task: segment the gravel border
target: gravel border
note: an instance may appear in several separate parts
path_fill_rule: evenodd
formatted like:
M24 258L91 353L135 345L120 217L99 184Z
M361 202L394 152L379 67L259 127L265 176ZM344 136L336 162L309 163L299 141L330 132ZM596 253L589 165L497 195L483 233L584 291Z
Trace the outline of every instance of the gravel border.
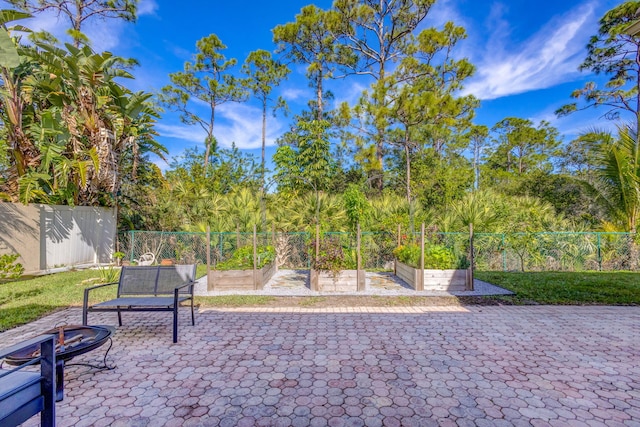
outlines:
M513 295L513 292L486 282L474 278L474 291L453 292L441 291L416 291L397 282L397 286L392 289L386 289L374 288L370 286L369 279L367 278L364 291L358 292L316 292L310 290L307 283L298 280L299 286L273 288L274 282L281 280L288 275L296 274L293 270L279 270L265 286L263 290L253 291L207 291L207 277L205 276L197 280L194 292L196 296L252 295L277 296L325 296L330 295L375 296L432 296L436 297L451 296L480 296L503 295Z

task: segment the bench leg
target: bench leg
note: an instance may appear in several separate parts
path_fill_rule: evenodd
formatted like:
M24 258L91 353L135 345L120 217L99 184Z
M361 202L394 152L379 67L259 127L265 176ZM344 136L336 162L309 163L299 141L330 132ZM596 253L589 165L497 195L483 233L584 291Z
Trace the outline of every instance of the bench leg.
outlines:
M177 343L177 339L178 319L178 305L176 304L174 305L173 314L173 343Z
M194 308L194 305L193 296L191 299L191 312L192 322L192 326L195 326Z
M121 312L122 311L118 310L117 311L119 326L122 326L122 321Z
M41 371L44 378L42 385L44 400L44 408L40 415L41 427L55 427L56 423L55 409L56 393L56 381L57 363L55 359L55 347L53 341L48 341L40 345L42 357L41 362Z

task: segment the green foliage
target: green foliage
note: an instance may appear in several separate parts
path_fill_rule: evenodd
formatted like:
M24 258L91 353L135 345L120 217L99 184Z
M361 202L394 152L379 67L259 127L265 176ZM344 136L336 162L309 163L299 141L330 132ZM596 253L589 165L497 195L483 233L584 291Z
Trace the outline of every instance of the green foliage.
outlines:
M420 248L418 245L409 243L410 244L401 245L394 249L393 254L396 259L403 263L411 266L415 268L419 268L420 264Z
M601 152L601 166L598 171L599 177L603 186L602 194L613 220L622 226L625 231L636 232L640 218L640 145L637 141L637 133L628 128L620 128L619 137L609 147L605 147Z
M503 192L513 194L520 185L528 180L529 174L539 172L549 172L553 170L553 160L562 153L559 149L560 142L557 130L545 121L541 121L537 127L530 120L513 117L509 117L502 120L492 128L494 137L491 153L487 158L483 172L485 181L489 181L492 186L502 188Z
M579 106L577 102L566 105L557 110L556 114L561 116L592 107L602 106L609 109L605 116L610 119L618 119L621 112L630 113L634 120L634 126L637 130L640 122L637 99L638 93L638 79L640 72L640 66L636 59L640 50L640 36L627 34L628 27L638 19L637 12L640 7L640 1L625 1L607 12L599 21L600 26L597 34L591 37L587 46L587 56L578 69L609 77L607 83L601 88L593 81L587 82L584 87L576 90L571 94L571 98L578 99L582 98L586 104Z
M468 262L466 257L457 257L451 249L445 246L437 244L426 244L424 252L424 263L425 269L464 269L468 268ZM401 262L416 268L420 268L420 249L419 245L411 243L397 247L393 252L394 256Z
M425 250L425 268L432 269L452 269L465 268L462 261L456 257L451 249L440 245L426 245Z
M340 236L324 236L320 241L318 258L314 259L312 265L315 270L329 272L335 275L341 270L357 269L357 261L355 251L344 246L340 240Z
M352 230L356 229L357 224L364 224L369 217L371 208L363 192L357 186L352 184L346 190L343 194L343 198L347 217Z
M215 267L216 270L242 270L253 269L253 246L243 246L245 247L238 248L228 260L218 263ZM258 246L256 254L257 258L257 269L261 268L275 260L276 252L274 246Z
M100 278L99 283L111 283L118 282L120 273L120 268L115 268L112 266L103 267L99 267L100 274Z
M21 276L24 271L24 266L20 263L16 262L20 255L18 254L4 254L0 256L0 279L15 279Z
M103 0L81 1L57 0L7 0L8 3L17 8L24 11L36 14L41 13L51 13L60 18L66 19L69 25L67 32L71 37L76 47L82 44L88 45L90 41L82 31L83 26L89 23L91 19L104 19L108 18L115 19L121 19L126 21L135 22L138 2L140 0Z
M247 98L247 93L241 82L230 72L237 62L234 58L228 59L220 52L228 47L213 33L196 42L197 52L192 62L186 62L182 71L169 74L171 85L164 86L159 97L161 103L171 110L180 114L181 121L186 124L199 126L206 131L204 164L205 170L210 160L210 155L217 150L217 141L214 134L215 114L216 107L228 102L241 102ZM199 114L197 109L193 108L190 101L199 101L208 107L209 114Z

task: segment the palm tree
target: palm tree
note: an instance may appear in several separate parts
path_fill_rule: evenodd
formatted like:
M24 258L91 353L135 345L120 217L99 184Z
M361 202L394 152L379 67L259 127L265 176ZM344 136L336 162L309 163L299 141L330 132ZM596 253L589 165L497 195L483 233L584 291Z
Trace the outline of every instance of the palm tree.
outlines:
M622 227L626 231L636 234L640 210L640 150L636 141L636 133L628 127L619 128L618 139L613 141L609 146L605 146L601 155L601 166L598 172L600 181L603 186L602 196L612 216Z

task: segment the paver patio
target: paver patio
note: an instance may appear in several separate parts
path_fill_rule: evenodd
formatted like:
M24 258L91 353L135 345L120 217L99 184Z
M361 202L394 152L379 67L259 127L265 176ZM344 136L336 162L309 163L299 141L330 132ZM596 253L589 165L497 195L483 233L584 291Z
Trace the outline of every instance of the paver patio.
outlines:
M337 309L257 309L199 310L195 327L190 326L186 314L181 318L180 342L172 345L170 316L165 313L124 313L124 326L117 328L108 360L118 366L112 371L97 372L85 367L68 367L65 372L66 399L56 405L59 426L175 426L179 425L264 426L473 426L548 425L557 426L640 426L640 307L494 306L464 307L349 308ZM8 345L60 322L80 323L80 309L69 309L0 335L1 344ZM91 314L92 324L117 324L114 314ZM72 360L96 363L104 352L100 349ZM38 425L35 417L25 425Z

